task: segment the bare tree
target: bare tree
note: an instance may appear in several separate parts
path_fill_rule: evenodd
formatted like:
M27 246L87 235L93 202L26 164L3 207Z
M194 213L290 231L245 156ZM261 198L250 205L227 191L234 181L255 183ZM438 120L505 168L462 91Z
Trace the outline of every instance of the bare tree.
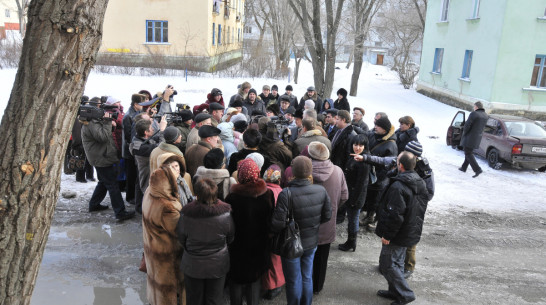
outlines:
M288 0L278 0L276 1L265 1L268 7L268 11L266 20L272 33L276 59L276 68L284 70L287 69L290 61L290 43L295 33L296 24L296 18L288 4Z
M12 90L0 127L2 136L0 172L0 233L0 304L29 304L49 233L51 221L58 197L63 160L81 96L101 42L102 26L108 0L33 0L29 6L27 33L23 43L22 55Z
M309 11L307 0L289 0L289 4L295 12L303 31L305 44L311 58L314 74L314 84L318 94L326 98L330 96L333 88L333 83L335 71L336 49L335 44L343 7L345 0L337 0L337 4L335 0L325 0L323 6L321 1L312 1L312 7ZM326 17L326 48L324 48L321 17L324 8ZM334 12L334 4L336 4L336 9Z
M30 0L15 0L15 1L17 5L17 9L19 24L19 30L22 36L25 36L26 24L25 18L27 14L28 7Z
M349 96L356 96L358 89L358 83L363 63L364 45L368 34L369 26L373 18L384 2L384 0L349 0L350 7L352 8L352 34L354 38L354 44L351 56L354 57L354 63Z
M265 10L265 6L262 2L262 0L250 0L245 2L245 6L252 19L258 28L260 32L259 38L256 47L261 50L263 41L267 28L267 24L266 17L267 19L267 14Z

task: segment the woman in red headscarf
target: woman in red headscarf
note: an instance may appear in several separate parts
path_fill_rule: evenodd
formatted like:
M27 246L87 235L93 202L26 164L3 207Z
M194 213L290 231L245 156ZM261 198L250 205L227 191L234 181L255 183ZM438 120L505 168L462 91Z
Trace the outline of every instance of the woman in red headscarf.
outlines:
M232 305L238 305L243 303L243 298L246 297L246 304L251 305L258 304L260 297L260 279L268 270L271 264L271 259L268 247L269 241L268 237L270 220L275 199L272 191L268 189L264 180L260 178L260 170L254 161L250 159L244 159L238 163L238 184L232 186L230 193L224 201L231 205L233 219L235 226L235 239L229 246L230 258L230 269L228 278L230 278L230 299Z

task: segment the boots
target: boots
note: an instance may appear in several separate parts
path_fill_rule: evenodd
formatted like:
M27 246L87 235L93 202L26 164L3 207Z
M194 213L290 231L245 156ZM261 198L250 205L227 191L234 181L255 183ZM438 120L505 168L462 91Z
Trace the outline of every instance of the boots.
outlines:
M365 227L374 222L374 218L375 212L370 212L368 211L363 219L360 220L360 226Z
M338 249L346 252L352 250L352 252L355 252L356 248L356 234L354 233L349 233L349 235L347 240L345 243L341 244L338 245Z

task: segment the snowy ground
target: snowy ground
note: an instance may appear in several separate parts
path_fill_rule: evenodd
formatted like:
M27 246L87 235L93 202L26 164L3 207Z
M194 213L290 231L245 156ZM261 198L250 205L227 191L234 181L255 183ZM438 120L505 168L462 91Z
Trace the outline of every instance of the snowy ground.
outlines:
M543 193L546 188L546 174L535 171L509 169L493 170L478 156L478 162L485 172L474 180L470 169L465 175L457 170L464 158L463 153L445 145L445 136L447 128L458 109L438 102L399 85L395 75L384 67L370 65L363 68L358 97L349 97L350 106L362 106L366 111L365 122L372 127L374 112L385 111L397 127L399 116L412 115L420 129L419 139L435 173L436 194L429 206L422 242L418 248L418 270L410 282L418 297L416 304L546 304L546 299L542 292L546 284L546 265L543 254L546 247L546 200ZM139 304L145 303L145 276L136 270L141 254L141 231L139 218L117 224L110 209L93 215L87 213L87 203L94 188L95 183L79 184L73 176L62 175L61 191L72 190L78 193L77 199L59 199L32 302L38 304ZM360 232L358 251L354 254L337 251L337 244L346 238L344 223L338 226L338 237L331 250L327 283L324 292L314 300L316 304L389 304L374 295L377 289L385 289L385 280L375 271L381 244L374 235ZM89 96L112 95L123 100L124 107L129 107L131 93L146 89L151 92L162 91L167 84L173 84L179 93L174 101L193 105L204 102L212 87L221 88L226 100L235 93L237 84L249 80L260 94L262 85L277 84L283 93L288 80L255 79L227 79L215 77L189 78L187 83L183 77L148 77L93 74L89 78L85 92ZM5 110L16 70L0 70L0 114ZM312 70L310 65L302 64L299 84L292 84L295 93L299 98L312 83ZM336 71L334 94L340 86L349 89L351 71L340 65L341 69ZM263 302L267 304L283 304L283 296L272 302Z

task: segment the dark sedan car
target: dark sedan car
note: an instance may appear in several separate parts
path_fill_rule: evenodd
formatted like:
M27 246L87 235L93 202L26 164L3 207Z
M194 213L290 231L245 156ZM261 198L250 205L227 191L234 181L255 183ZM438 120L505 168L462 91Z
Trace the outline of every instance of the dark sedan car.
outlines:
M490 115L485 128L479 148L475 152L486 159L490 167L498 169L501 167L503 162L511 164L515 168L537 169L544 172L546 168L546 130L539 124L531 120L522 117L492 114ZM459 111L454 117L448 130L446 140L447 144L455 148L459 146L465 121L465 112Z

